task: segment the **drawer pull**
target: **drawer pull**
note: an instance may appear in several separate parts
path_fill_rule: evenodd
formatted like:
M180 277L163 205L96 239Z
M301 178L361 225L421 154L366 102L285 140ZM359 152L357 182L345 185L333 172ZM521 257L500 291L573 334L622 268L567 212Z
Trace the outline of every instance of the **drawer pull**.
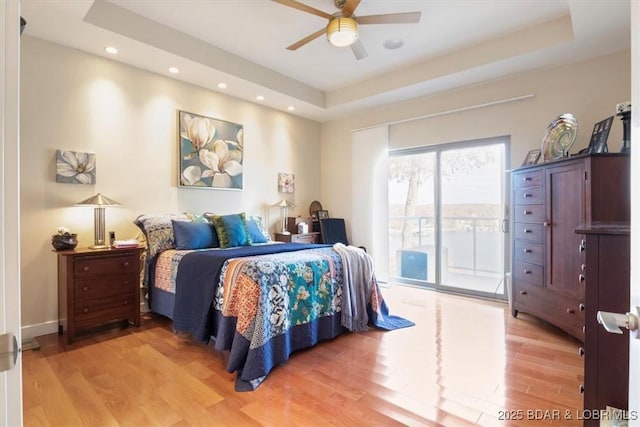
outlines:
M530 193L525 193L523 194L524 198L531 198L532 196L532 194Z
M584 390L585 391L584 385L580 384L579 388L579 392L580 394L584 394Z
M523 271L525 275L529 275L532 274L532 270L530 270L524 269Z
M569 314L574 314L575 312L575 310L571 308L566 308L566 312Z
M125 286L129 284L128 280L123 280L122 285Z
M521 290L520 293L522 295L527 295L527 291L523 290Z
M585 353L584 349L583 347L579 347L578 351L578 355L581 357L583 357Z
M525 176L524 178L523 176L523 181L526 182L533 180L531 179L533 178L529 176Z
M523 213L525 215L531 215L532 213L532 211L528 210L524 210Z
M87 291L89 291L89 287L85 285L82 289L86 292Z
M90 270L90 266L84 266L83 269L84 272L88 272Z
M582 239L579 245L579 252L584 252L586 248L586 241L583 239Z
M579 310L582 311L580 312L585 311L585 305L582 303L579 304Z
M129 266L129 262L127 261L126 261L122 263L123 267L127 267Z
M88 307L84 307L82 311L84 312L82 313L87 313L89 312L89 308Z
M532 253L532 249L527 248L522 251L525 253Z
M550 226L550 222L546 221L544 223L543 221L543 225L544 227L548 227Z
M579 274L579 282L584 282L585 280L585 275L581 274Z
M123 300L123 305L128 305L128 300L124 299L126 300Z
M527 234L528 233L532 233L532 230L530 229L526 229L526 227L523 231L523 233Z

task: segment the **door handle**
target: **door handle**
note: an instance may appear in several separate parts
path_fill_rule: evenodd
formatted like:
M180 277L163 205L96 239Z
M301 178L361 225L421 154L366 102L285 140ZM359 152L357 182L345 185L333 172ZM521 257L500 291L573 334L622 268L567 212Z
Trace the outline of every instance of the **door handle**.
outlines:
M597 321L604 327L607 332L617 334L623 334L622 326L623 327L631 331L638 331L639 318L640 312L640 307L635 307L635 313L629 312L625 314L602 311L597 311ZM635 337L638 337L637 332Z
M0 372L5 371L11 369L15 366L20 348L18 345L16 337L12 334L7 333L7 334L0 335Z

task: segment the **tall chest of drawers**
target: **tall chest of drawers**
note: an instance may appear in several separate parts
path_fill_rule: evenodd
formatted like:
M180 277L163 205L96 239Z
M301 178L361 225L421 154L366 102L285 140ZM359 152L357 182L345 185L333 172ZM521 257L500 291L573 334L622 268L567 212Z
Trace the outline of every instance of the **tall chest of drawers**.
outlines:
M594 221L629 221L629 156L617 154L582 155L522 168L512 171L512 254L513 316L517 315L519 311L534 315L559 327L584 342L585 308L585 273L584 238L573 231L582 223Z
M136 326L140 326L140 294L139 285L141 248L131 248L129 249L112 249L100 250L82 249L58 252L58 289L59 333L66 334L66 344L72 344L78 333L113 321L120 320L131 322Z

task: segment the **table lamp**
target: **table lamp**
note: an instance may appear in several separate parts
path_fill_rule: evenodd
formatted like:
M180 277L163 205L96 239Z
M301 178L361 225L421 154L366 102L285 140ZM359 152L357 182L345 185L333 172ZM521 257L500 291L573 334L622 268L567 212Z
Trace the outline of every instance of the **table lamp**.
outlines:
M95 207L94 212L94 245L88 247L91 249L105 249L110 247L109 244L105 244L105 206L122 206L121 204L99 193L87 199L75 204L75 206L91 206Z
M287 229L286 225L287 211L289 207L295 207L295 205L285 199L284 199L274 205L280 207L281 217L281 229L280 233L283 234L290 234L290 233Z

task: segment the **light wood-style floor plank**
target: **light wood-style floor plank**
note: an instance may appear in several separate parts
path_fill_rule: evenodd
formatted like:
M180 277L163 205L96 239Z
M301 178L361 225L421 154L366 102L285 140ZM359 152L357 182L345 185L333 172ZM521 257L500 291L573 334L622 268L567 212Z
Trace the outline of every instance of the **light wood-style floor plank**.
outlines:
M105 329L80 339L68 348L57 334L38 337L42 349L23 353L23 379L24 421L26 426L336 426L401 426L495 426L582 425L575 418L582 409L583 360L578 354L579 342L556 328L525 314L513 319L506 304L463 297L403 286L382 288L391 312L417 322L415 327L389 332L372 329L365 333L347 334L295 354L289 362L274 369L257 391L240 393L234 391L235 374L225 371L227 355L172 331L170 321L157 315L144 314L141 328ZM556 411L562 416L555 420L535 419L544 411Z

